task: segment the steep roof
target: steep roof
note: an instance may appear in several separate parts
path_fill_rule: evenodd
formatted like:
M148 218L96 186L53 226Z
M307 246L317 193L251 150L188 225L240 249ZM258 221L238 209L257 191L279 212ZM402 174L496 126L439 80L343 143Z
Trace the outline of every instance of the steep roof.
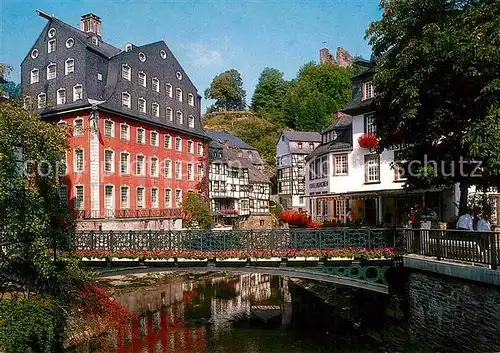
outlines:
M215 140L224 143L228 143L232 146L234 147L238 147L244 149L256 150L255 148L244 142L244 141L237 137L225 131L219 132L221 131L206 131L206 134L213 140Z
M239 148L235 148L225 143L223 153L224 159L226 163L237 162L240 168L244 168L248 169L249 179L249 183L269 183L270 181L268 177L264 175L261 171L256 168L252 162L248 158L244 157L239 157L238 152L239 154Z
M290 141L303 142L319 142L321 141L321 137L320 133L316 132L293 131L283 131L283 133Z
M338 112L334 114L334 121L326 128L320 133L323 134L338 128L346 127L352 124L352 117L349 115L342 112Z

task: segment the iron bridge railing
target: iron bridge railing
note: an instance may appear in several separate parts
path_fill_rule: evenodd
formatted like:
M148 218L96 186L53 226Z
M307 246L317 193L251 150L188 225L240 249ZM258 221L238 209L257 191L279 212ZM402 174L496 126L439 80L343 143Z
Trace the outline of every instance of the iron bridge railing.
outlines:
M178 231L166 230L144 231L88 231L75 233L74 246L75 250L102 250L113 251L130 250L151 251L160 250L169 251L192 250L245 250L264 249L268 250L299 249L316 249L325 250L329 249L360 248L372 249L390 247L397 247L402 233L395 229L380 228L376 229L366 228L333 228L331 229L280 229L258 230L182 230Z

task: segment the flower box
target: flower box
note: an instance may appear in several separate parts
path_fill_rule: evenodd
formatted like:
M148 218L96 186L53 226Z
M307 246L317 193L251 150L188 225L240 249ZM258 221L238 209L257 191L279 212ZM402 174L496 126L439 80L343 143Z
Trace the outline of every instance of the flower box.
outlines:
M354 257L331 257L327 258L327 261L350 261L354 260Z
M177 258L177 266L184 267L195 266L206 266L208 263L208 259L206 258L202 259L186 258Z
M208 260L207 258L201 259L197 259L183 258L179 258L178 257L177 262L208 262Z
M112 257L111 260L113 262L138 262L139 260L139 258L122 258Z
M235 258L216 258L216 261L219 262L247 262L247 259Z
M298 257L292 257L288 258L288 261L319 261L319 257L310 257L300 256Z
M250 258L250 261L253 265L258 266L278 267L281 263L282 259L279 257L270 257L268 258Z
M169 266L174 266L175 264L175 259L173 258L165 258L163 259L145 259L144 262L145 265L148 265L156 267Z
M175 262L175 259L173 258L166 258L162 259L145 259L144 262L146 263L150 262L151 263L170 262Z
M97 262L106 262L106 258L97 258L93 257L89 258L85 257L82 257L81 261Z
M269 258L251 258L250 261L253 262L281 262L281 258L279 257L271 257Z
M216 261L217 265L224 266L244 266L246 265L248 261L247 259L237 258L216 258Z

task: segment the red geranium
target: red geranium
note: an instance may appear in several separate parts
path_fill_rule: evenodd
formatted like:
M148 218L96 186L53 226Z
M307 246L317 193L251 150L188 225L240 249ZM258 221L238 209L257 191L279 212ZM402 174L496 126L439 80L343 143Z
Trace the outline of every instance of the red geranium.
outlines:
M306 214L305 213L291 210L284 210L280 215L280 220L283 222L288 223L292 225L298 225L302 226L307 224L308 220L308 218Z
M373 134L369 133L364 133L366 134L361 135L358 140L359 146L362 148L370 149L374 149L378 147L378 142L376 138Z

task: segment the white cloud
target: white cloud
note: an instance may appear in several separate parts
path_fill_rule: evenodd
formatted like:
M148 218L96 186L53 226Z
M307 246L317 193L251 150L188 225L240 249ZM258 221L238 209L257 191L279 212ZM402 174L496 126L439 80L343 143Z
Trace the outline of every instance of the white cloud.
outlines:
M186 50L187 48L188 55L194 64L200 66L211 66L219 64L222 60L221 53L217 50L209 48L207 44L197 42L186 45Z

